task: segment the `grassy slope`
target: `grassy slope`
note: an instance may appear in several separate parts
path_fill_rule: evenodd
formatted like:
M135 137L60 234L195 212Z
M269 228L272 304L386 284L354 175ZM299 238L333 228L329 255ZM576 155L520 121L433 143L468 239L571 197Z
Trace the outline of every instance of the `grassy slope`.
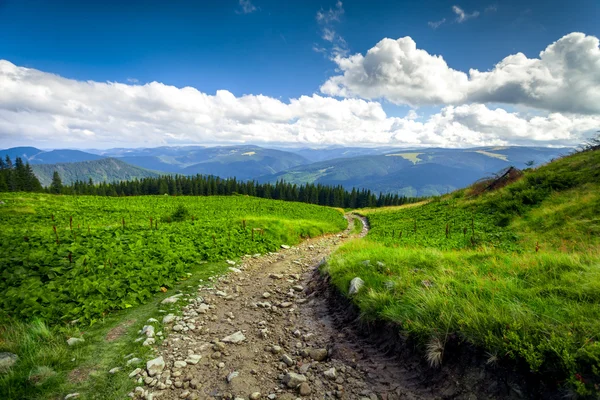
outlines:
M0 375L0 399L62 398L67 392L80 391L84 398L123 398L133 383L124 372L109 376L108 369L125 364L124 355L132 353L144 360L149 358L148 349L132 342L148 317L162 318L156 314L156 300L162 298L161 286L168 288L168 293L194 286L198 281L225 270L228 265L216 261L243 255L276 250L281 243L294 244L301 240L301 236L314 236L343 229L347 223L339 210L318 206L238 196L224 197L190 197L144 196L127 198L58 196L40 194L2 193L0 199L5 203L0 206L0 318L0 350L18 353L20 360L10 373ZM111 344L105 338L108 332L118 326L128 325L122 337ZM180 205L186 207L189 213L182 222L168 222ZM85 337L85 344L74 348L66 346L66 337ZM52 226L57 227L61 243L56 245ZM149 217L158 222L158 230L149 228ZM253 241L250 228L260 228L265 234L256 233ZM81 320L76 326L68 323L75 317ZM68 226L73 215L73 234ZM121 226L123 217L126 221L125 231ZM66 256L73 253L71 264ZM44 318L45 324L36 318Z
M600 197L600 151L572 155L527 173L523 179L501 190L471 199L467 188L421 206L368 213L372 230L364 241L353 241L337 251L327 267L335 285L346 294L351 278L359 276L366 281L366 288L353 299L366 317L391 321L423 343L444 343L448 335L455 332L460 339L485 348L492 357L509 357L526 361L531 369L567 383L583 395L596 391L594 384L600 383L600 346L597 341L600 330Z
M139 179L147 177L154 177L159 176L159 173L128 164L118 159L109 158L98 160L68 163L46 164L33 164L32 167L34 172L44 187L50 185L54 171L58 171L63 183L68 185L77 180L84 181L88 181L90 177L95 183L102 182L108 182Z

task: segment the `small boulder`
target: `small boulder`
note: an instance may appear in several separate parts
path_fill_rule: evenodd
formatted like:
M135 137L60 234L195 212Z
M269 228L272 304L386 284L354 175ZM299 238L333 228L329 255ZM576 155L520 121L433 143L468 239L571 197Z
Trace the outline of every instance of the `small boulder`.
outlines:
M164 370L165 366L165 362L162 356L159 357L154 359L147 362L146 367L149 376L154 376L159 373L160 373Z
M290 249L290 246L288 245L282 244L281 247L283 249Z
M290 372L285 375L283 379L283 383L287 385L288 388L297 388L301 383L306 382L307 378L303 375L298 374L296 373Z
M67 340L67 344L70 346L74 346L81 343L85 342L86 341L82 338L76 338L72 337Z
M349 288L348 295L351 296L357 294L364 285L365 283L360 277L356 277L351 280Z
M162 323L166 325L167 324L171 323L171 322L175 321L176 317L174 314L169 314L165 316L164 315L162 322Z
M9 369L17 362L18 358L17 354L6 352L1 352L0 355L0 371L8 370Z
M68 394L63 398L66 400L76 398L77 398L81 395L78 393L70 393L72 394Z
M325 371L324 372L324 376L328 378L328 379L335 380L337 377L337 373L335 368L331 368Z
M246 338L241 331L238 331L222 339L221 342L226 343L230 343L235 344L240 343L246 339Z
M316 361L320 362L326 359L328 355L328 353L327 349L310 349L309 354L310 358Z
M302 396L309 396L311 393L311 389L308 383L306 382L304 382L300 384L299 389L299 394Z

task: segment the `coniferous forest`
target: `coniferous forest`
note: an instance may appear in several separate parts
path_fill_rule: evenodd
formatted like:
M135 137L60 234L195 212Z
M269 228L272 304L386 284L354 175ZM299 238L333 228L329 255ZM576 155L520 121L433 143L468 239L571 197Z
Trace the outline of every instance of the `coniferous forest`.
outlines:
M416 202L423 199L389 194L376 194L364 189L353 189L349 191L340 185L334 186L315 184L296 185L280 181L276 183L259 183L255 181L239 181L235 178L225 179L208 175L166 175L129 181L96 183L91 180L86 181L76 181L70 185L63 185L58 172L54 172L51 186L43 188L30 166L17 156L14 165L8 156L5 160L0 160L0 192L6 191L45 192L56 194L75 195L122 196L157 195L188 196L234 195L246 195L261 198L301 202L326 206L346 208L355 208L376 207L407 204Z

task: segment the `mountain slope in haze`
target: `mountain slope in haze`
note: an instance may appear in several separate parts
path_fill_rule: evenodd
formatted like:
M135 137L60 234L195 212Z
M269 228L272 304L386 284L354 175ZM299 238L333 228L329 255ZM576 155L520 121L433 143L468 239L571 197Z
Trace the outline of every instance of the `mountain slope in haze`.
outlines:
M314 148L291 149L287 150L289 151L302 156L312 162L317 162L331 160L339 158L348 158L369 155L379 155L391 152L395 149L392 147L364 148L360 147L330 147L322 149Z
M62 149L47 151L41 150L34 147L16 147L14 148L0 150L0 157L5 158L7 154L13 162L18 157L22 158L24 162L28 162L31 164L43 164L66 163L88 161L101 159L106 157L78 150Z
M39 153L44 151L34 147L12 147L14 148L4 149L0 150L0 156L3 160L7 156L14 162L17 157L19 157L25 162L29 161L29 159Z
M291 168L309 163L307 159L292 152L271 149L250 145L205 147L197 146L163 147L144 149L114 149L99 151L99 155L118 158L130 164L152 170L190 175L205 174L223 177L235 177L239 179L253 179L261 175L272 174Z
M69 163L47 164L38 164L32 165L32 169L44 187L50 185L54 171L58 171L63 184L70 184L77 180L82 181L87 181L91 178L94 183L120 181L138 179L149 177L156 177L161 174L128 164L120 160L111 158L105 158L98 160Z
M341 185L348 189L353 187L369 189L376 192L390 193L408 196L426 196L443 194L468 185L474 181L491 175L511 165L520 168L525 168L528 161L533 161L535 165L539 165L568 152L568 149L560 149L525 147L483 147L467 149L402 149L386 154L334 159L297 167L275 174L259 177L260 182L274 182L282 179L296 184L317 183L332 185Z

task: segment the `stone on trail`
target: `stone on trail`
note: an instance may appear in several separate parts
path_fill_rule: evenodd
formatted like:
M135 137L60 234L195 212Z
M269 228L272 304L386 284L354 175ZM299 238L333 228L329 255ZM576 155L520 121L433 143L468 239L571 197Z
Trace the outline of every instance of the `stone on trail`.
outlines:
M129 378L132 378L136 376L142 371L141 368L136 368L136 369L132 371L129 375Z
M293 366L294 364L294 362L291 357L286 354L284 354L283 356L282 354L281 361L283 362L289 367Z
M150 338L154 337L155 333L155 328L151 325L146 325L142 328L141 333L141 334L145 334L148 338Z
M351 296L359 292L362 287L363 287L365 282L359 277L356 277L351 280L349 288L348 295Z
M309 396L311 393L311 389L308 383L306 382L304 382L300 384L299 389L299 394L302 396Z
M250 400L259 400L261 397L261 393L259 392L253 392L249 397Z
M226 260L226 263L231 266L235 266L236 264L236 262L231 260Z
M230 382L235 378L239 376L239 372L235 371L229 373L226 378L228 383L232 383Z
M234 267L230 267L227 269L232 272L238 274L242 272L240 269Z
M324 376L332 380L336 379L337 375L336 370L335 368L331 368L325 371L324 372Z
M235 344L240 343L246 339L245 335L240 331L238 331L222 339L221 342Z
M285 375L283 379L283 383L287 385L290 388L297 388L301 383L306 382L307 378L303 375L298 374L296 373L290 372Z
M165 366L165 362L162 356L159 357L151 360L147 361L146 368L149 376L154 376L159 373L160 373L164 370Z
M326 359L328 355L328 351L325 349L313 349L309 351L309 355L311 359L318 362L322 361Z
M82 338L76 338L72 337L67 340L67 344L70 346L73 346L84 342L86 341Z
M150 346L155 343L156 340L153 338L148 337L142 344L144 346Z
M290 249L290 246L288 245L282 244L281 247L283 249Z
M114 374L120 371L122 369L119 367L115 367L109 370L110 375L111 374Z
M7 370L13 366L17 361L18 360L18 356L16 354L7 352L1 352L0 355L0 371Z
M165 316L164 315L162 322L164 324L168 324L174 321L175 321L176 317L174 314L169 314Z
M186 361L183 361L179 360L174 362L174 368L183 368L187 366L187 365Z
M184 329L182 325L176 324L178 325L173 326L173 330L176 332L182 331Z
M188 364L192 364L194 365L198 363L202 357L201 355L191 354L190 356L189 354L185 361Z

